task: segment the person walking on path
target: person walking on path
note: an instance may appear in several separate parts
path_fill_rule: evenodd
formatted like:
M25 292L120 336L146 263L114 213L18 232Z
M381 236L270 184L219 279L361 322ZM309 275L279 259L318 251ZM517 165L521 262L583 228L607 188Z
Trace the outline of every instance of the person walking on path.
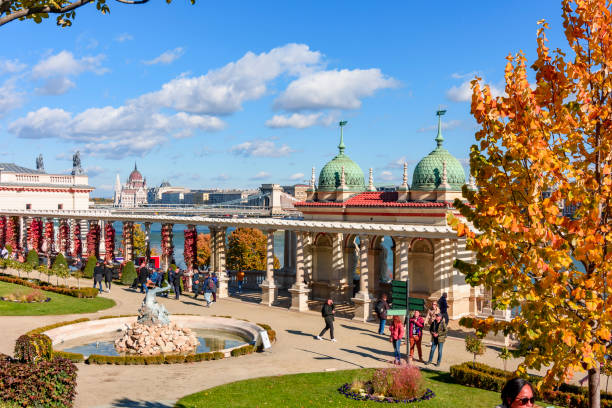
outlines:
M181 290L180 286L183 275L183 271L179 269L177 271L173 271L171 280L170 284L173 288L175 295L175 299L178 300L181 292Z
M386 323L387 317L387 312L390 308L387 300L387 294L383 293L380 298L377 302L375 306L375 312L379 320L379 326L378 335L384 335L384 331Z
M93 275L94 281L93 287L99 286L99 293L103 292L102 286L102 282L104 275L104 269L100 261L97 261L95 266Z
M409 321L409 333L410 351L409 356L411 361L413 358L415 346L417 350L419 357L419 361L423 361L421 343L422 345L422 339L424 323L424 320L422 316L420 316L420 311L414 311L413 317Z
M216 299L216 294L218 286L218 279L215 272L212 272L211 277L212 280L214 284L214 287L211 287L212 296L213 302L216 302L217 298Z
M329 330L332 343L337 341L334 336L334 325L335 306L332 299L328 299L325 303L322 308L321 314L325 322L325 326L322 330L319 335L315 336L317 340L322 340L322 336L324 335L327 330Z
M216 287L212 276L210 274L204 281L204 298L206 302L206 306L209 307L212 302L212 293L216 292Z
M401 364L401 352L400 350L401 346L401 342L405 335L405 329L403 325L399 316L395 315L389 328L390 332L390 339L393 345L394 351L394 364L399 365Z
M104 278L106 290L106 292L110 293L111 289L112 278L113 272L112 265L111 261L109 261L104 264Z
M237 284L238 288L237 293L240 294L242 293L243 282L245 277L245 272L241 270L237 272L236 276Z
M441 362L443 347L447 334L447 328L446 324L442 318L441 314L437 314L435 320L430 326L430 331L432 338L432 344L430 352L428 361L425 365L431 364L433 359L434 351L438 348L437 362L435 366L439 366Z
M444 292L438 301L438 307L439 305L440 312L444 320L446 325L448 325L449 319L448 311L447 294L448 293Z
M140 293L144 293L148 292L148 290L147 281L149 277L149 273L144 260L143 260L139 268L138 273L138 277L140 288Z

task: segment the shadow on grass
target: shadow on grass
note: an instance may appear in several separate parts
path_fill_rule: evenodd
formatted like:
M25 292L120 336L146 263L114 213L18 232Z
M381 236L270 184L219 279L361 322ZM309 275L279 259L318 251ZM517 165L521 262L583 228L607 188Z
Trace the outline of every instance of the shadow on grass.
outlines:
M175 406L175 404L170 403L154 402L145 401L128 399L129 398L124 398L119 400L114 401L112 405L113 407L122 408L171 408ZM183 406L182 405L176 405L178 407Z
M342 362L353 365L360 368L364 368L364 366L345 360L332 356L317 352L311 350L301 349L298 348L297 350L302 351L309 353L315 354L317 356L313 359L320 360L334 360Z

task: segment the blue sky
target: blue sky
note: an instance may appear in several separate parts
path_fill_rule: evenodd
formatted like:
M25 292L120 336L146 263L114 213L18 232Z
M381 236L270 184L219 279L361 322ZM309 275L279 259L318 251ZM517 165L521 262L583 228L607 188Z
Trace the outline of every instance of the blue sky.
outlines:
M135 162L151 186L167 179L173 184L195 188L255 187L266 182L291 184L309 179L312 165L318 171L337 152L339 119L349 120L345 132L346 153L366 172L373 167L375 184L399 184L402 177L402 162L408 162L410 176L416 162L434 148L436 111L440 105L448 110L445 120L445 148L466 163L476 124L471 118L467 83L476 73L497 90L503 90L505 56L523 49L530 62L535 56L537 21L546 18L551 28L548 34L551 48L563 47L560 1L385 2L323 1L198 2L195 6L176 0L170 6L159 0L137 7L110 2L111 15L101 16L92 5L80 8L72 28L57 28L53 18L38 25L30 21L12 22L0 28L5 45L0 54L0 160L33 167L36 155L43 153L47 172L66 172L71 166L71 154L78 149L97 196L110 196L116 172L124 182Z

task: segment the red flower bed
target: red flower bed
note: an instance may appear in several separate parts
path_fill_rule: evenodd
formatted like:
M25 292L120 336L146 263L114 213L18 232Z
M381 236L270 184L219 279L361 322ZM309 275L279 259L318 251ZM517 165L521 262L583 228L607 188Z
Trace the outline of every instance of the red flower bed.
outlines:
M52 252L53 248L54 240L54 222L52 221L48 221L45 225L45 234L44 232L46 247L46 252Z
M4 247L6 242L6 217L4 216L0 216L0 246Z
M19 224L16 217L8 217L6 228L6 244L9 244L14 250L19 248L18 238L19 234L18 230Z
M99 260L99 253L100 231L100 227L98 223L90 223L89 230L87 234L87 256L94 256Z
M68 223L64 220L62 220L59 227L59 233L58 237L59 251L60 253L67 254L69 250L69 228Z
M41 252L42 244L42 221L35 218L31 220L28 230L28 239L31 249L32 249L39 253Z
M166 262L170 262L172 258L174 249L173 244L173 230L172 232L173 224L163 224L161 234L162 254L165 258Z

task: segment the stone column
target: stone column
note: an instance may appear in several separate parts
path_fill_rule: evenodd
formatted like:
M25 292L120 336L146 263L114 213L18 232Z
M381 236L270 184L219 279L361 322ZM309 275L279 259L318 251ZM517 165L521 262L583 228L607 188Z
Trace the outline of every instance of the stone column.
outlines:
M216 227L213 227L209 226L208 229L209 229L210 237L210 246L211 252L209 262L209 270L211 271L215 271L216 269L216 244L215 240L216 234Z
M26 217L20 216L19 219L19 237L18 244L19 242L19 247L24 249L28 249L27 223L27 221Z
M217 229L217 239L216 237L217 245L218 260L217 271L216 269L219 284L217 290L217 298L223 298L228 297L228 277L226 267L226 260L225 256L226 244L226 227L221 227Z
M291 294L292 302L290 310L300 311L300 312L308 310L308 294L310 290L304 282L304 233L298 232L296 235L296 279L294 285L288 290Z
M144 223L145 229L145 258L148 265L151 251L150 248L150 238L151 224L150 222L146 222Z
M354 320L359 320L364 322L370 319L371 315L371 304L373 300L369 292L369 264L368 260L369 252L369 246L371 238L368 236L360 236L359 253L360 281L360 290L352 300L355 305L355 309Z
M313 252L312 247L313 241L313 237L311 233L304 233L303 237L304 257L304 280L309 286L313 280Z
M348 289L347 274L344 261L344 234L340 233L331 234L332 238L332 265L333 273L329 283L330 287L330 297L337 303L348 300L353 293L348 294L349 296L344 297Z
M103 220L99 220L98 223L100 229L99 230L99 247L98 251L101 259L103 260L106 259L106 222Z
M408 238L401 237L396 239L396 243L399 247L399 250L396 252L399 254L399 258L397 259L398 267L398 274L396 279L404 281L409 279L409 242Z
M122 237L124 245L124 261L134 261L133 242L133 223L130 221L124 221L122 231Z
M267 230L265 233L267 238L266 251L266 278L260 286L262 290L262 299L261 303L265 305L270 306L274 303L277 297L277 293L278 289L274 280L274 230Z

